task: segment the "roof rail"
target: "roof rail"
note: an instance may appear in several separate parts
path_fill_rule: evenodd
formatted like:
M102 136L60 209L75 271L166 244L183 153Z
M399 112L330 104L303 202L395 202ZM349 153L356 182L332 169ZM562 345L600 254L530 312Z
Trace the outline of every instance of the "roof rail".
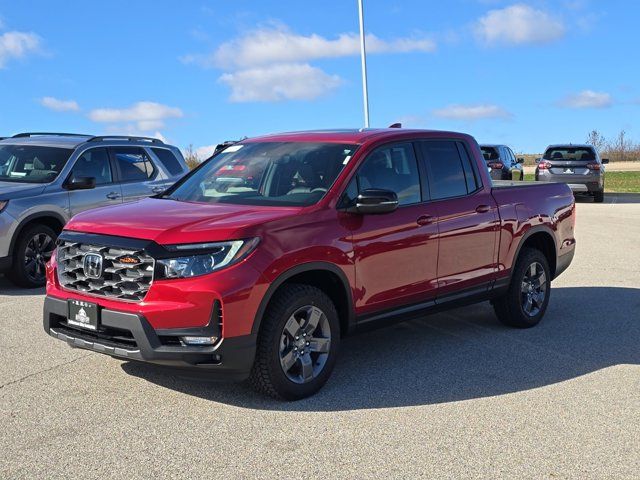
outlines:
M138 141L144 141L152 143L160 144L164 144L164 142L157 138L139 136L117 135L105 135L103 136L93 136L86 141L89 142L95 142L109 140L121 140L133 142Z
M19 133L12 136L11 138L24 138L36 136L58 136L79 137L90 137L93 135L83 134L70 133L50 132L22 132L24 133Z

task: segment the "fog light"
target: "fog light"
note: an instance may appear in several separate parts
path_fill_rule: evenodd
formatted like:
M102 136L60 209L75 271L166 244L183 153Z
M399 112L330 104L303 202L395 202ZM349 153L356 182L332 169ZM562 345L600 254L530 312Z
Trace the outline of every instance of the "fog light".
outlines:
M213 345L218 339L218 337L188 336L179 337L183 343L187 345Z

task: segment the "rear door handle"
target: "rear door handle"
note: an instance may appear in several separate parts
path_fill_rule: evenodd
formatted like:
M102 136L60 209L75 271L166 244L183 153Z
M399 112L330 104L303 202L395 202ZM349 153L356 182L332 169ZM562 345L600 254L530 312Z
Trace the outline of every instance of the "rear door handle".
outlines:
M421 215L417 220L417 224L421 226L425 226L433 223L436 219L436 217L429 215Z
M116 192L111 192L106 195L106 198L111 199L117 199L121 197L121 194L120 194Z
M476 207L476 212L479 213L486 213L490 211L491 209L492 208L488 205L480 205Z

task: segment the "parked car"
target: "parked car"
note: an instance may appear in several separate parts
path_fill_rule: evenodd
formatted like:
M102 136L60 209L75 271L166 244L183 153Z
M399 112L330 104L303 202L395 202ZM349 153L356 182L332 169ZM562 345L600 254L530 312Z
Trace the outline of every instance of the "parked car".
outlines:
M573 192L589 194L594 197L594 202L599 203L604 202L605 174L604 164L610 163L608 159L601 159L595 148L590 145L561 144L559 145L550 145L546 150L542 158L538 159L535 174L535 180L542 182L562 182L568 184Z
M520 181L524 180L524 175L523 168L524 158L516 158L511 148L505 145L480 145L483 156L486 162L487 168L492 179L497 180L511 180Z
M187 167L179 150L156 139L140 137L102 136L50 133L23 133L0 141L0 271L7 273L9 278L17 284L26 287L42 286L45 282L45 264L54 248L55 239L71 216L88 209L108 205L114 205L161 193L187 172Z
M44 305L44 331L70 345L116 357L198 370L204 375L250 380L258 390L278 398L297 399L313 394L326 382L333 369L343 336L376 325L415 318L431 312L491 299L498 318L507 325L530 328L542 320L549 301L550 283L570 265L574 252L575 199L566 184L491 184L480 149L473 138L463 133L393 129L290 133L243 140L192 171L161 196L79 214L63 229L55 254L47 268L47 295ZM245 165L261 161L260 180L218 188L217 174L228 166Z

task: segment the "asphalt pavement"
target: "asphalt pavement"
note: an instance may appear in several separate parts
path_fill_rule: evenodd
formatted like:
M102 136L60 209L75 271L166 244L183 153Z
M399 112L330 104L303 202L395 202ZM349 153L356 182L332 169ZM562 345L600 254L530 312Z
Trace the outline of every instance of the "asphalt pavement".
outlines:
M608 195L604 205L580 199L577 208L577 253L571 268L554 282L548 313L537 329L517 330L499 325L488 303L452 311L346 339L331 380L319 394L301 402L285 403L262 397L245 384L206 383L181 379L146 365L119 361L106 356L70 348L43 333L41 319L43 292L19 290L0 277L0 478L321 478L640 478L640 195Z

